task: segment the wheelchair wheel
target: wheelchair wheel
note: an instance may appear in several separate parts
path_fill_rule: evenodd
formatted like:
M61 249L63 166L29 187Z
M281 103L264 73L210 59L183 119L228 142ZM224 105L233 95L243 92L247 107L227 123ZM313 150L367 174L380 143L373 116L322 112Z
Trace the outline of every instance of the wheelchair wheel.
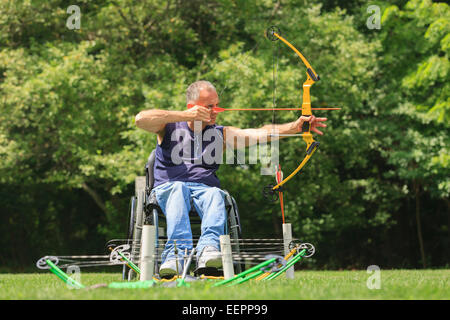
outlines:
M134 195L130 200L130 210L128 223L127 234L127 240L128 244L132 245L133 244L133 240L134 228L136 220L136 203L137 199ZM131 270L127 265L123 265L122 280L127 280L128 276L129 270Z
M228 194L228 200L230 204L230 207L227 214L228 218L229 234L232 241L232 249L235 254L240 254L239 239L241 235L241 229L238 208L235 199ZM235 263L236 272L241 273L243 269L243 265L239 263Z

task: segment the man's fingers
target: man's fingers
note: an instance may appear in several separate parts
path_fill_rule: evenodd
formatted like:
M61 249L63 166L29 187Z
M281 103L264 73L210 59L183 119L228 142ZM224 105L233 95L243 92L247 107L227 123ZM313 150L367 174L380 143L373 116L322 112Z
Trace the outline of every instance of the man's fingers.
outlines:
M312 128L311 130L316 133L320 135L323 135L323 132L315 128Z

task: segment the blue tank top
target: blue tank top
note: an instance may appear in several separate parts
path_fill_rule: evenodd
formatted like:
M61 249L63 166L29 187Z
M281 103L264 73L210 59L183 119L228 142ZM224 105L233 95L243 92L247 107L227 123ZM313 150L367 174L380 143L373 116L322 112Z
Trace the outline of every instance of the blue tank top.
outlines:
M216 174L222 160L223 148L223 126L219 126L215 124L204 128L201 135L195 135L193 131L189 128L187 122L168 123L165 128L165 134L161 145L157 144L155 153L154 174L154 187L161 185L169 181L196 182L220 188L220 182Z

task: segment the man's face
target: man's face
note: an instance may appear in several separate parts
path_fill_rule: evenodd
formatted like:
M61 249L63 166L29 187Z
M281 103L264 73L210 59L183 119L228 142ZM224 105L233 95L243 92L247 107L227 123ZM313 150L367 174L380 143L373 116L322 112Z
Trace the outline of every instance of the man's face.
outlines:
M215 123L217 114L219 114L217 112L213 111L213 108L219 106L219 98L216 92L216 91L209 89L202 89L200 92L199 97L195 104L201 106L208 108L211 112L211 121L205 124L210 125L216 124Z

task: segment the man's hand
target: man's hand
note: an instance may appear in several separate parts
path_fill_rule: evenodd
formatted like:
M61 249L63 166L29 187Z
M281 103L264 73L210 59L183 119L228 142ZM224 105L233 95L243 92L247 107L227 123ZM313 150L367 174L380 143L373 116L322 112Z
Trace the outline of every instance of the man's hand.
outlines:
M211 110L205 107L197 105L194 106L184 111L188 114L189 119L192 121L197 121L210 122L211 120Z
M300 133L302 131L302 127L304 122L309 122L310 124L310 131L314 132L320 135L323 135L323 132L317 129L317 127L323 127L323 128L327 127L327 125L322 123L322 122L327 121L327 118L317 118L313 115L309 117L301 116L296 122L296 127Z

